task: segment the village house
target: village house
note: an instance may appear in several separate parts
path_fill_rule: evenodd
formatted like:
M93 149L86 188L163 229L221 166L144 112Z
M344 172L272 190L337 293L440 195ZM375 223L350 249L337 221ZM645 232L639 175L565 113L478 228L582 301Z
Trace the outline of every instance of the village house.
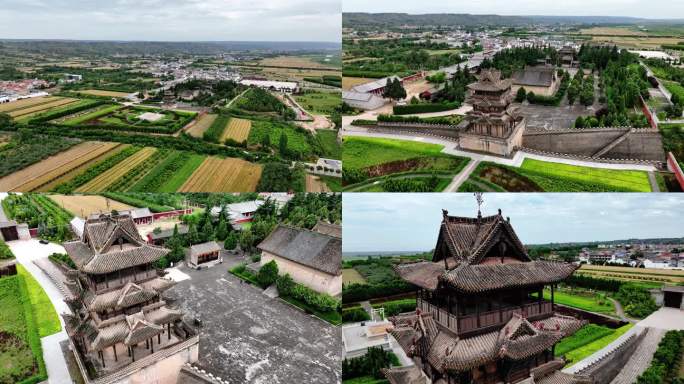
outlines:
M346 91L342 91L342 99L344 103L353 108L364 110L374 110L379 108L385 105L386 101L384 98L376 94L368 92Z
M252 200L237 203L227 204L226 209L230 223L235 226L247 223L252 221L254 215L260 206L264 204L264 200ZM214 217L218 217L222 210L222 207L219 206L211 208L210 214Z
M223 262L223 258L221 254L222 248L218 243L213 241L203 243L190 246L186 251L186 261L190 267L199 269L201 267L209 267Z
M246 79L242 79L239 83L247 86L252 86L268 90L291 94L297 92L298 88L298 83L296 82L272 81L268 80Z
M174 232L174 228L168 228L166 229L162 229L157 231L153 231L147 234L147 242L153 245L162 246L172 237ZM188 226L181 223L178 227L178 235L184 235L188 233Z
M554 354L555 345L563 338L576 332L585 322L555 313L554 294L556 285L571 275L579 266L567 263L531 260L508 219L503 217L501 211L496 215L483 217L479 211L476 218L453 216L444 211L432 260L400 264L394 268L401 278L417 287L417 308L415 312L401 314L390 318L395 328L390 332L417 365L408 369L412 377L420 377L420 369L433 382L463 384L530 382L531 376L536 380L554 375L566 364ZM391 383L407 384L403 370L390 369L384 372ZM550 292L550 300L544 299L543 292L546 287Z
M532 92L536 95L547 96L552 96L557 91L560 84L555 68L551 66L547 66L528 66L521 70L515 71L512 76L513 82L512 89L512 93L516 93L520 88L524 88L527 93Z
M335 296L341 294L342 281L341 262L342 258L341 249L341 238L310 230L296 228L280 224L257 247L261 252L261 266L273 260L278 264L279 275L289 274L295 282L302 284L318 292ZM318 229L323 231L322 226Z
M365 83L357 85L351 88L351 91L359 93L369 93L377 95L382 96L387 85L388 80L393 82L396 80L403 84L403 79L397 76L390 76Z

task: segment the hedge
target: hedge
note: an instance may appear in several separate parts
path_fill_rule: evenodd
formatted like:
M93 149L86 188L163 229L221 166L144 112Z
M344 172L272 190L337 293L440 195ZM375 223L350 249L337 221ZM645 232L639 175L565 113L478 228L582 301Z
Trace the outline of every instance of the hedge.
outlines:
M462 105L458 102L453 102L451 103L417 104L399 105L393 106L393 112L395 115L416 114L423 113L438 112L450 110L458 108Z
M340 301L329 295L317 292L303 285L294 282L290 276L288 274L278 277L276 282L279 293L282 296L289 296L297 300L299 300L322 312L331 312L338 311L341 305Z
M367 321L371 319L369 314L361 307L354 307L350 308L342 309L342 318L343 322L348 323Z
M95 101L71 108L66 109L62 110L58 110L51 113L49 112L40 115L29 120L27 124L33 124L46 122L52 120L76 113L99 106L107 103L102 100L95 100Z
M682 383L681 379L675 378L682 363L682 352L684 340L684 331L671 330L667 332L661 340L655 353L650 366L637 379L636 384L647 384Z

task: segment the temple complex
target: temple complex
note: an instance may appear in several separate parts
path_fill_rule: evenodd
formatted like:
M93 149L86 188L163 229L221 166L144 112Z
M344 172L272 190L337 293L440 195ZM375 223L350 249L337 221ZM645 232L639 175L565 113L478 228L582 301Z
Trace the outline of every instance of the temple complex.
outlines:
M416 312L400 314L390 319L394 325L392 333L409 357L413 358L417 368L385 369L384 374L392 384L423 382L419 374L421 369L433 383L444 384L534 382L557 372L564 364L563 360L555 357L554 346L560 339L577 331L585 323L572 317L560 315L554 312L554 286L572 274L578 266L568 263L531 260L508 219L503 217L500 210L497 215L483 217L479 212L476 218L452 216L443 210L443 217L432 261L399 264L395 269L401 278L418 287ZM550 291L550 300L544 299L543 293L546 288Z
M465 128L459 135L459 144L462 149L495 154L502 156L512 156L516 147L522 146L522 139L525 126L525 118L517 113L516 108L510 107L513 96L511 91L512 85L512 79L502 79L500 70L486 69L481 72L478 82L468 85L469 93L468 102L473 105L473 110L466 113Z
M129 382L131 375L139 374L147 378L155 378L161 382L175 378L183 364L197 361L198 341L195 331L182 320L183 313L166 305L160 294L175 284L172 280L162 277L155 267L154 263L167 254L169 250L148 244L141 238L130 215L102 215L97 218L88 219L85 223L82 240L69 241L62 245L77 268L64 271L68 279L64 283L68 305L74 314L63 314L66 329L79 366L87 381L97 378L97 383L110 383Z

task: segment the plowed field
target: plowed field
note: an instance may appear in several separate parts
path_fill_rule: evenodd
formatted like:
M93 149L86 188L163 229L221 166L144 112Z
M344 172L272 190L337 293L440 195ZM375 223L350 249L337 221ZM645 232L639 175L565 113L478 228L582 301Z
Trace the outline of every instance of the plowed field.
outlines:
M107 188L128 172L157 152L156 148L146 147L114 166L114 167L99 175L85 184L76 189L75 192L99 192L106 191Z
M230 158L223 159L215 157L208 157L200 166L186 181L179 190L179 192L250 192L255 191L261 176L262 169L260 165L254 164L240 159Z
M28 192L33 191L55 180L77 168L111 151L119 145L118 143L86 142L77 145L56 155L29 166L19 171L0 179L0 190L5 191L9 191Z
M205 131L211 126L215 119L216 119L217 115L213 114L204 114L199 119L187 132L190 136L202 138Z
M229 122L228 126L224 130L220 138L220 142L223 142L228 139L231 139L237 142L242 142L247 140L251 127L251 121L249 120L232 117Z

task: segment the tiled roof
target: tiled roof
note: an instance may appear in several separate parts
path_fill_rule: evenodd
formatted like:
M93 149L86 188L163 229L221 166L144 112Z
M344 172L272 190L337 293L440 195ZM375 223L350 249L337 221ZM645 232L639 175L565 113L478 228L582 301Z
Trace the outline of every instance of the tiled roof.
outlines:
M339 238L342 238L342 228L340 225L332 224L320 221L312 228L313 231L332 236Z
M444 282L461 291L468 292L483 292L505 288L554 283L560 282L568 277L579 267L571 263L540 261L532 261L519 263L495 264L463 265L445 273L442 278Z
M189 248L188 253L191 255L201 255L214 252L220 251L222 248L218 243L214 241L193 245Z
M151 263L158 260L170 251L166 249L146 244L139 235L131 217L127 215L114 217L105 216L95 219L90 219L86 221L84 229L83 240L72 241L62 244L80 271L93 274L103 274L130 267Z
M543 66L541 67L526 67L525 69L514 72L512 77L515 85L530 86L548 87L553 84L555 72L555 68Z
M308 230L295 228L283 225L278 225L267 238L258 245L258 249L332 275L337 275L341 273L341 239L339 238Z
M472 83L467 86L469 89L479 91L488 91L490 92L503 91L510 88L512 84L511 79L501 79L501 72L497 70L491 69L486 69L481 71L480 77L478 82Z
M410 313L396 316L390 319L396 325L392 334L409 356L425 356L432 366L441 372L447 371L462 372L501 358L516 361L523 360L550 348L562 338L573 333L582 326L583 322L565 316L555 315L545 320L543 324L564 323L565 327L555 327L551 329L544 327L538 322L531 323L519 315L514 315L505 326L498 330L466 338L461 338L451 331L436 323L430 314L416 314Z
M383 374L391 384L425 384L429 383L428 377L424 375L420 368L415 365L404 367L397 367L389 369L382 369Z

